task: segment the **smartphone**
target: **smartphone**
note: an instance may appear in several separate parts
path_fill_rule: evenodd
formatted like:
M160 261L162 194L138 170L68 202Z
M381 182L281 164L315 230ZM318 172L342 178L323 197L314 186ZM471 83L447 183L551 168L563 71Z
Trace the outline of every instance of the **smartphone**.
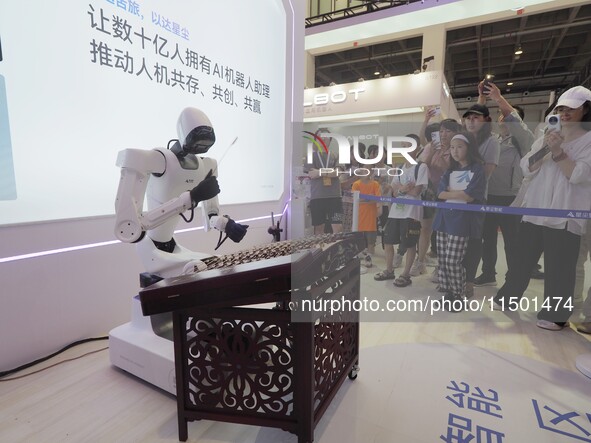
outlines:
M436 106L433 108L434 112L434 116L440 115L441 111L441 110L440 106Z
M547 146L548 145L544 146L538 151L529 158L529 163L528 163L530 167L546 156L550 151L549 147Z
M483 81L483 86L489 86L490 83L493 82L494 79L494 75L492 74L487 74L484 80ZM485 95L487 92L485 89L484 91Z
M440 135L439 131L435 131L431 133L431 135L432 143L435 149L439 149L441 148L440 141Z
M555 131L559 132L561 130L561 126L560 115L553 114L549 114L546 118L547 128L545 128L549 131Z

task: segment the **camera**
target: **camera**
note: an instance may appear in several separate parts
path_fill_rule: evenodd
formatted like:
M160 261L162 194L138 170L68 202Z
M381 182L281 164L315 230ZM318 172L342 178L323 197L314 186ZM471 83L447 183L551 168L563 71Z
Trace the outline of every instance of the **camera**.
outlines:
M546 119L547 126L547 130L550 131L560 131L561 129L560 116L561 115L549 114Z

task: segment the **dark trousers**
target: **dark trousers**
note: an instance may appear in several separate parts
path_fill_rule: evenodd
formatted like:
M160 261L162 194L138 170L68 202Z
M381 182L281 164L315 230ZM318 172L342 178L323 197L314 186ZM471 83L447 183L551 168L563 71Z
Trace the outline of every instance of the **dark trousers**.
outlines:
M580 245L580 236L571 233L564 229L554 229L525 222L520 224L515 263L513 267L508 269L505 283L499 290L495 298L497 302L503 302L506 309L511 301L520 301L529 284L531 274L543 251L545 272L544 287L544 305L539 307L538 318L562 324L568 320L572 311L567 305L572 302L575 284L576 268Z
M520 221L521 216L491 213L486 213L483 228L482 265L482 272L485 276L493 278L496 274L497 250L498 230L500 227L503 237L505 255L508 269L515 266L517 239ZM509 206L515 198L514 196L501 196L489 195L487 199L487 204L498 206Z
M437 239L436 241L437 235L437 233L434 229L431 236L431 249L437 256L438 252L437 245Z
M475 278L482 254L482 238L469 238L466 253L464 259L463 264L466 270L466 281L471 284Z

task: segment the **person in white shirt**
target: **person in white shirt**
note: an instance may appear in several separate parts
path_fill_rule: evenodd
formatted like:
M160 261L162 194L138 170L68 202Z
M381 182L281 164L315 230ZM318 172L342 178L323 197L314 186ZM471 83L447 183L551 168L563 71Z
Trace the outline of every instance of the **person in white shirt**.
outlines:
M416 256L416 248L419 239L424 208L420 205L393 203L390 209L388 220L384 229L384 248L386 255L386 269L374 275L374 279L379 281L393 279L396 287L406 287L412 283L410 271ZM413 164L407 161L402 167L400 175L393 178L389 190L391 194L401 199L412 200L421 200L420 196L424 188L428 183L428 168L425 163ZM395 279L394 268L394 244L400 246L406 253L406 260L404 269L399 277ZM410 155L416 158L416 150Z
M560 117L561 130L547 130L545 135L534 143L531 150L520 162L525 176L531 176L531 181L524 197L523 207L530 208L558 209L574 211L591 211L591 90L578 85L561 94L553 113ZM545 272L544 301L538 313L537 327L552 330L559 330L563 328L572 312L572 302L575 283L576 267L581 237L585 232L585 219L561 218L526 214L522 219L519 232L519 257L514 267L508 270L505 283L494 299L497 308L518 311L520 301L528 286L531 272L543 250Z

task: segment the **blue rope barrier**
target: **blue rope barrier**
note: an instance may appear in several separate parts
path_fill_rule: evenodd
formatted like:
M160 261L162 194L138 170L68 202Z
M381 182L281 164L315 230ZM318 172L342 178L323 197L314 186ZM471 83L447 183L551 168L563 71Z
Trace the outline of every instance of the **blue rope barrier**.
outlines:
M381 202L416 205L432 208L443 209L451 209L476 212L504 214L511 215L527 215L574 219L591 219L591 211L585 210L571 210L517 207L499 206L485 204L455 203L450 203L435 201L416 200L390 197L378 197L373 195L359 194L360 199Z

